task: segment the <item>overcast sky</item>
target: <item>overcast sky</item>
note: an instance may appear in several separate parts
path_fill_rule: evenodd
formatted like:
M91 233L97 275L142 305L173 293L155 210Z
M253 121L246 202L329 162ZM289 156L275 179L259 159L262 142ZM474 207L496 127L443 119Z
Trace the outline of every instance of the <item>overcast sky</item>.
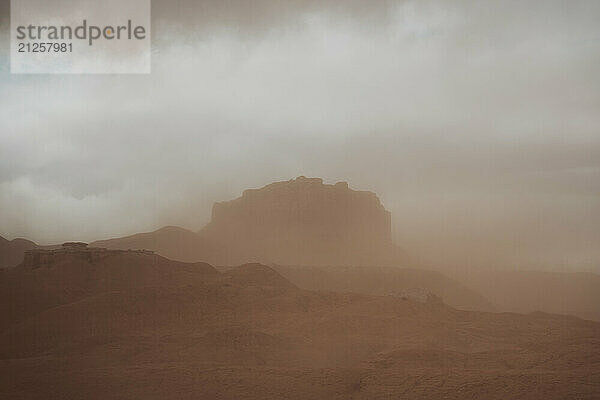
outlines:
M152 74L135 76L15 75L8 74L8 0L0 0L0 235L10 239L23 236L43 244L114 237L176 224L197 231L209 220L212 202L237 197L245 189L302 175L324 178L325 182L348 181L352 188L375 191L393 215L395 239L406 251L433 265L600 270L600 1L366 1L175 1L153 2L153 45Z

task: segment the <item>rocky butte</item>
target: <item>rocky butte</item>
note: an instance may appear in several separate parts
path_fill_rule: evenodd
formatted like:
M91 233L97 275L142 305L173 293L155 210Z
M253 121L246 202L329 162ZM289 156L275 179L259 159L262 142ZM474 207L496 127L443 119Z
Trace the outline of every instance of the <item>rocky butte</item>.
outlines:
M349 188L347 183L325 184L321 178L307 178L302 176L292 180L273 183L259 189L245 190L242 196L233 200L214 204L211 221L199 234L209 242L212 248L226 250L220 253L217 261L222 264L234 264L251 261L257 261L282 264L321 265L361 265L390 262L393 257L394 250L391 234L391 216L374 193L366 191L356 191Z

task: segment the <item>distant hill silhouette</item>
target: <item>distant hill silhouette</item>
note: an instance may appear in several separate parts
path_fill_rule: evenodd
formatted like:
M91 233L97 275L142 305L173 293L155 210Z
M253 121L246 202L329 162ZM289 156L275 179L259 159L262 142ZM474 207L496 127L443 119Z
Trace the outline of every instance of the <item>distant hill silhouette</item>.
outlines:
M145 249L152 250L170 259L187 262L201 261L213 258L208 253L207 248L202 239L197 233L178 227L168 226L152 232L145 233L141 233L121 238L95 241L89 245L98 247L102 247L110 249Z
M15 239L11 241L4 238L0 237L0 268L8 268L16 266L22 262L25 251L32 249L38 248L39 246L33 242L25 239Z
M582 318L600 321L600 275L587 272L547 272L541 271L475 270L471 269L458 273L453 273L452 277L467 287L485 296L498 310L523 313L542 311L550 313L574 315Z

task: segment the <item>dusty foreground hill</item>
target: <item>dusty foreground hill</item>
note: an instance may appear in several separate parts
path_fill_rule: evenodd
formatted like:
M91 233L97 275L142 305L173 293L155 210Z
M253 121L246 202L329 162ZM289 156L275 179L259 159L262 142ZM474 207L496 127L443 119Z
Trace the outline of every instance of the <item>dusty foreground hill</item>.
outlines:
M600 323L569 317L537 313L528 315L457 311L431 296L419 300L410 296L379 296L307 291L298 288L269 267L252 263L221 273L206 263L187 264L140 252L85 250L27 257L21 266L0 272L0 398L15 399L377 399L592 399L600 397Z
M410 268L382 267L320 267L286 266L272 265L274 269L300 288L308 290L366 294L371 295L395 295L400 296L414 289L422 289L442 297L445 303L455 308L463 310L486 311L497 311L494 305L478 292L436 271Z
M550 313L571 315L600 322L600 276L592 273L576 272L508 271L466 270L445 273L424 269L383 267L299 267L274 265L274 268L293 283L304 289L382 295L397 294L413 288L424 288L442 297L448 305L462 310L493 311L528 313L539 311Z

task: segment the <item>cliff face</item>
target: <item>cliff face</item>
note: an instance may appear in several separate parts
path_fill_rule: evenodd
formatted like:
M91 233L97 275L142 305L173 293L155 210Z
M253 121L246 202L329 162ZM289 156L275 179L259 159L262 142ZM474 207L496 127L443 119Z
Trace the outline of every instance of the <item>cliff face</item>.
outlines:
M300 177L294 180L274 183L259 189L246 190L241 197L231 201L216 203L213 208L211 222L199 233L217 249L228 249L217 256L216 262L226 264L254 261L287 264L326 265L360 265L366 263L384 263L391 258L392 249L391 230L391 216L373 192L351 190L344 181L333 185L323 184L322 179Z

